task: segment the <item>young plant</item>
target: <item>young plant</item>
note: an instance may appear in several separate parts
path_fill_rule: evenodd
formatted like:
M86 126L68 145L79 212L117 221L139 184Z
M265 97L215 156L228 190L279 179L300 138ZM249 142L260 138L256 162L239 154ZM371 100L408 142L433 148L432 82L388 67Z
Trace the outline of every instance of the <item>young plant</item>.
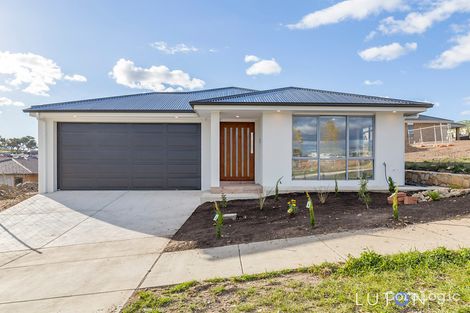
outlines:
M291 199L288 203L288 208L287 213L292 216L296 214L298 209L297 206L296 200L295 199Z
M214 207L216 212L216 216L214 218L214 223L216 231L216 238L219 239L222 237L223 216L223 214L220 209L218 204L217 201L214 201Z
M307 200L306 208L310 211L309 212L310 223L312 227L313 228L315 224L314 209L313 202L308 192L306 192Z
M222 193L221 196L221 207L225 209L226 207L227 209L227 197L225 193Z
M279 197L279 184L283 183L281 181L283 177L283 176L279 178L276 183L275 188L275 193L274 200L277 201L278 201Z
M338 195L339 189L338 184L338 182L335 176L335 195Z
M398 205L398 189L399 188L395 187L395 190L392 196L392 202L393 214L393 218L396 220L398 220L399 216Z
M371 203L371 198L367 187L368 181L365 176L362 176L360 180L360 188L358 194L360 200L365 204L367 209L369 208L369 204Z
M265 203L266 199L266 196L263 191L260 191L258 195L259 207L260 210L263 210L264 208Z
M432 190L434 191L429 191L427 192L427 196L429 196L432 201L436 201L440 200L440 193L436 190Z
M390 193L394 193L397 187L396 186L392 178L392 177L389 176L388 179L388 185L389 191Z
M327 190L328 189L320 188L317 190L317 194L319 201L321 204L325 204L329 195L329 194Z

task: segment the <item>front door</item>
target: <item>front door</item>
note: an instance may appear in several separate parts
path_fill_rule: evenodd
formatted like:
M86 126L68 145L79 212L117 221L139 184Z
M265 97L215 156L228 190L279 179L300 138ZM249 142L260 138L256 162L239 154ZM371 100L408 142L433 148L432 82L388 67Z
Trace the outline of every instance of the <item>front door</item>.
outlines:
M250 122L222 122L220 125L220 177L221 181L254 181L254 137L254 123Z

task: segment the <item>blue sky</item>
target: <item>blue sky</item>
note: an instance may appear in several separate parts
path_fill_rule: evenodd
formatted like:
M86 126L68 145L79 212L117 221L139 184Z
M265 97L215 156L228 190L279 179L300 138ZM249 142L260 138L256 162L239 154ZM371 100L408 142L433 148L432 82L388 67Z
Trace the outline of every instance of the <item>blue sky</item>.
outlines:
M238 86L259 89L286 86L297 86L427 101L438 104L428 114L459 120L470 118L470 0L434 0L416 1L394 0L302 1L247 0L227 1L14 1L4 0L0 5L0 135L6 137L38 134L36 120L21 111L29 105L152 91L192 90L225 86Z

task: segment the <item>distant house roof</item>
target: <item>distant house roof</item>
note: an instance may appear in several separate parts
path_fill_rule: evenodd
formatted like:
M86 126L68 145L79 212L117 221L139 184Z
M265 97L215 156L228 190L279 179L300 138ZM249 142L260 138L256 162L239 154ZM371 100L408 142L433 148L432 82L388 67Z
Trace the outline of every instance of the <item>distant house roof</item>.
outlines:
M382 97L364 95L340 92L312 89L296 87L286 87L282 88L259 91L241 94L224 96L215 98L205 99L192 101L191 105L230 104L236 104L240 105L247 104L282 104L305 105L313 106L318 105L364 106L405 106L432 107L432 103L405 100Z
M363 95L339 92L293 87L289 87L259 91L236 87L221 88L187 92L157 92L120 96L74 101L32 106L23 112L162 112L183 112L192 113L194 105L218 104L222 105L235 104L244 104L301 105L318 106L322 105L361 106L382 106L433 107L431 103Z
M406 117L406 121L426 122L429 123L429 122L434 123L453 123L453 121L452 120L436 117L420 114L416 117L417 116L412 116Z
M15 158L9 158L7 159L0 159L0 175L9 175L32 174L38 174L38 159L33 158L29 159Z
M97 112L105 112L109 111L122 112L194 112L189 103L195 100L239 94L255 91L250 89L235 87L227 87L223 88L211 89L197 91L183 92L156 92L128 95L90 99L32 106L23 112L86 112L90 111Z

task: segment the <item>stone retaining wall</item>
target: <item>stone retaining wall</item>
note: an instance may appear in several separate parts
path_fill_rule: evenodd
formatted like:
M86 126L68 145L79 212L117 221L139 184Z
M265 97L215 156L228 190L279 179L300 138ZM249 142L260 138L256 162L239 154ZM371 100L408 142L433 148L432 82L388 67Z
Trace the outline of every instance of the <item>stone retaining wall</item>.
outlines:
M425 171L411 170L406 170L405 174L405 178L406 184L437 186L457 187L466 188L470 188L470 175L466 174L456 174L440 172Z

